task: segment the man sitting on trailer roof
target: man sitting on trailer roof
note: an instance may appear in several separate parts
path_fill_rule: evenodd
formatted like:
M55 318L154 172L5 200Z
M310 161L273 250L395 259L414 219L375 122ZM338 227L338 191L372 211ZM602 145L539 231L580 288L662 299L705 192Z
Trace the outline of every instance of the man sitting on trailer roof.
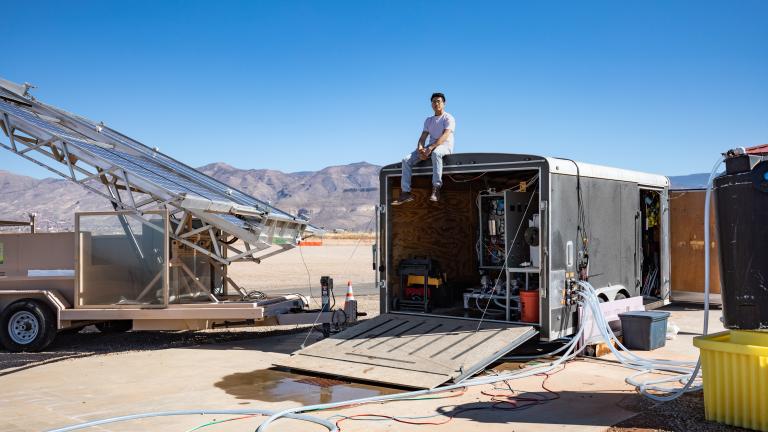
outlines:
M443 93L434 93L431 97L431 102L434 115L427 118L424 123L424 128L415 151L405 157L402 162L401 192L398 200L394 201L392 205L400 205L413 200L411 193L411 187L412 167L421 160L432 159L433 171L432 181L433 185L430 201L437 202L442 184L443 156L453 153L454 141L455 120L452 115L444 111L445 103L445 97ZM425 146L427 136L430 140L429 144Z

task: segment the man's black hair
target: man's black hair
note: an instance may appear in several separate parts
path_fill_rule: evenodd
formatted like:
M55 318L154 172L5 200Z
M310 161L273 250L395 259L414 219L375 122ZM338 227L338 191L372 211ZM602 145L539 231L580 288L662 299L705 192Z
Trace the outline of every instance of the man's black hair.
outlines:
M445 98L445 95L442 93L436 92L438 93L433 93L431 97L430 96L430 101L432 101L435 97L439 97L443 100L444 104L446 100Z

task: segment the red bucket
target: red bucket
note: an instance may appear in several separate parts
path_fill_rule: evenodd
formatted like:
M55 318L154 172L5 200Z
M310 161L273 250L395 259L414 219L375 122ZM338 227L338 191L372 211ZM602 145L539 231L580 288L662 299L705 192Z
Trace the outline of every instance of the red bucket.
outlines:
M539 323L539 290L534 290L530 291L520 291L521 309L521 321L526 322L535 323Z

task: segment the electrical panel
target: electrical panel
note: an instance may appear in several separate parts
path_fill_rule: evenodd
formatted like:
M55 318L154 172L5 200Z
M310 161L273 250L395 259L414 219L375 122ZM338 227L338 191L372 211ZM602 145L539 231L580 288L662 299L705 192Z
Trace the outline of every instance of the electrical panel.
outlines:
M480 234L478 243L480 262L480 267L490 269L504 267L506 258L506 267L520 267L525 262L531 263L531 253L526 237L526 231L529 227L531 220L538 209L538 203L531 202L532 191L526 192L506 191L502 193L480 195L478 200L480 227Z
M529 245L526 241L526 233L534 214L538 212L538 202L532 199L533 191L523 192L506 191L504 195L506 207L506 217L507 233L505 243L510 250L508 252L507 267L513 268L522 267L522 263L531 263L531 256Z
M500 194L488 194L479 196L478 204L480 212L480 227L479 246L480 268L502 268L506 254L506 207L504 195Z

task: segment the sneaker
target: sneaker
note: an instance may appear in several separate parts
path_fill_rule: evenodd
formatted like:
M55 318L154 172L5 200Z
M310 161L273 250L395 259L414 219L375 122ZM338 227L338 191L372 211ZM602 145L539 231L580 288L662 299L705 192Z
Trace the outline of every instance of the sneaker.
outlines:
M439 200L440 192L440 188L438 187L433 187L431 196L430 196L429 200L432 202L438 202Z
M393 201L391 205L397 206L414 200L414 199L410 192L402 192L397 200Z

